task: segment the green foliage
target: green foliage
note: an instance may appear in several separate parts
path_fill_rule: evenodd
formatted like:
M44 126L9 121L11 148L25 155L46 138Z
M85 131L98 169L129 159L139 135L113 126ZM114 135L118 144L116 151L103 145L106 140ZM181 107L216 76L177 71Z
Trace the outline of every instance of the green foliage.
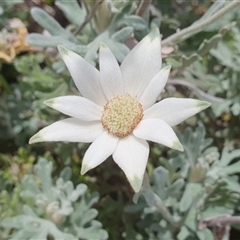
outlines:
M83 5L80 9L80 7L75 0L70 4L63 1L56 1L56 4L63 12L72 25L68 28L72 30L71 32L62 28L56 20L44 11L38 8L34 8L31 10L31 14L34 20L45 29L48 31L51 36L46 36L36 33L30 34L27 40L31 45L45 47L55 47L59 44L61 44L85 57L90 62L95 66L98 54L97 52L101 41L107 44L113 52L120 63L130 51L123 42L132 34L134 30L144 30L147 26L145 20L137 15L130 15L131 5L127 4L119 13L111 13L115 10L106 8L104 13L106 17L110 14L114 15L111 25L107 27L99 34L92 35L92 32L89 37L86 34L84 37L78 33L81 25L83 24L86 17L86 10ZM89 26L82 31L89 34L90 31Z
M1 223L1 226L6 229L16 229L10 237L14 239L25 239L36 238L47 239L49 235L50 235L56 239L80 239L107 239L108 235L106 231L102 229L101 223L93 219L98 215L98 211L90 207L99 200L98 194L88 195L86 184L78 184L75 189L72 182L69 180L71 176L71 172L69 168L65 168L60 174L60 178L57 179L55 185L52 181L51 175L53 166L52 163L43 158L40 158L34 168L34 174L27 174L24 178L21 184L21 189L18 194L24 203L21 215L8 218L4 218Z
M142 205L143 199L138 198L143 195L148 206L136 209L136 206L129 206L124 210L129 213L138 212L141 210L141 220L138 224L139 229L145 229L141 239L147 234L147 239L172 239L183 240L188 239L203 240L210 239L214 240L212 233L207 229L199 231L198 226L199 220L211 216L216 216L222 213L227 214L232 214L234 206L239 202L240 196L238 178L230 176L239 171L239 162L232 164L230 163L234 160L240 159L240 154L239 150L230 150L225 147L220 155L217 148L210 146L213 140L206 137L206 131L203 124L199 124L195 132L189 127L185 130L183 134L179 134L179 139L181 139L185 152L177 155L169 154L166 158L160 157L161 166L154 169L151 178L152 186L145 185L140 193L134 196L134 200L139 201L138 206Z
M233 9L196 33L190 33L167 43L166 38L180 32L186 27L193 26L205 21L231 2L217 0L212 5L210 1L200 1L196 4L184 1L153 1L145 10L141 5L144 1L84 1L70 0L41 1L33 6L27 1L11 1L5 0L0 2L0 53L10 54L9 49L4 49L5 43L13 44L18 28L6 37L4 35L9 29L10 20L16 17L21 19L28 28L27 42L35 48L29 52L24 52L16 56L12 62L7 64L0 58L0 239L89 239L168 240L214 240L214 228L199 229L199 222L205 218L218 216L224 214L239 215L240 191L239 175L240 171L240 140L239 136L240 94L239 80L240 76L240 13L239 8ZM120 64L133 46L155 27L160 28L163 44L162 48L163 64L172 64L172 70L168 84L162 97L194 97L212 102L212 107L176 127L179 139L184 148L184 152L180 153L150 142L150 155L147 169L150 177L145 176L143 188L140 192L134 195L123 174L110 160L85 176L80 176L81 161L88 145L81 143L77 144L51 143L30 146L27 141L36 131L63 117L59 113L45 106L42 101L59 96L78 94L67 70L56 49L57 45L61 44L81 55L93 65L98 67L98 53L100 41L108 44ZM233 240L228 235L223 240Z

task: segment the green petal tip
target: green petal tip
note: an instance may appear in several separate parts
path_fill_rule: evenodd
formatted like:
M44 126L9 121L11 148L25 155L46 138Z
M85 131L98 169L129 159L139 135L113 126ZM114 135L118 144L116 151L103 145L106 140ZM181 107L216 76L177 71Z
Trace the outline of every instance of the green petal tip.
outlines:
M108 47L104 42L100 42L100 48L103 49L108 49Z
M40 134L38 133L36 134L29 139L29 144L35 144L33 143L43 142L44 140Z
M173 143L172 148L179 151L183 152L184 150L184 149L180 142L178 141L177 141Z
M134 191L134 192L138 193L136 192L139 192L142 186L142 179L140 179L140 178L135 176L134 178L130 180L131 179L128 179L130 183L130 184L132 187Z
M51 107L53 105L54 101L54 99L48 99L50 100L45 100L43 103L48 106Z
M170 65L168 65L164 67L164 70L169 70L170 71L172 66Z
M198 107L202 110L203 110L209 107L210 105L211 107L211 103L210 103L206 101L198 101L198 103L197 107Z
M69 50L63 46L61 45L56 46L58 47L58 50L61 55L68 55L69 54Z
M90 167L86 165L82 165L81 171L81 175L83 175L91 169Z
M159 29L157 27L153 28L153 30L148 34L148 38L149 36L152 41L156 38L159 37L160 37Z

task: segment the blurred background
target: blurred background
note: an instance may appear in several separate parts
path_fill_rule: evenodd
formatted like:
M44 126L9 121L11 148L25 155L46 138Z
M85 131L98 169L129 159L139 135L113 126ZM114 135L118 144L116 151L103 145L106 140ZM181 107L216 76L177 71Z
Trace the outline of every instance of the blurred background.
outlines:
M216 17L215 21L208 21L233 1L188 0L117 1L111 0L0 0L0 7L0 239L83 239L174 240L240 240L240 221L238 217L240 209L240 120L240 10L239 5ZM83 176L80 175L81 160L89 144L78 143L44 143L28 145L29 138L42 128L57 120L65 118L62 114L45 106L42 101L58 96L78 94L68 71L58 53L56 46L61 44L84 57L93 65L98 68L98 54L99 42L106 42L120 63L133 47L155 27L159 27L162 38L162 49L163 65L172 64L172 69L170 78L164 92L159 98L172 97L190 97L212 102L212 107L176 127L176 131L185 151L181 153L150 142L151 151L147 168L150 178L150 193L141 192L135 196L123 173L110 157L106 162ZM186 27L202 25L201 29L169 42L168 37ZM155 203L159 201L164 207L164 211Z

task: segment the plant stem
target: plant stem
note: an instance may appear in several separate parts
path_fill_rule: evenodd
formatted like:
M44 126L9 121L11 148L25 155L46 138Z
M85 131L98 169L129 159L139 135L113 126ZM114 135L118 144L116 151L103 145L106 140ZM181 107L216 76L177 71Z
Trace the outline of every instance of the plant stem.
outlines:
M226 214L225 215L221 215L219 216L206 218L200 221L199 225L199 229L201 230L207 227L210 227L218 225L238 224L240 224L240 216L233 216Z
M225 99L218 97L213 96L203 91L197 87L193 84L185 81L183 80L177 80L173 79L175 80L168 80L167 84L174 85L180 85L185 86L196 92L196 93L210 101L214 102L221 103L225 101Z
M100 6L102 4L103 0L98 0L92 8L87 15L85 20L82 25L78 28L74 34L75 35L79 34L84 28L87 24L92 18L93 17Z
M160 213L165 220L174 226L178 225L178 222L176 222L166 206L165 206L161 200L153 191L150 186L148 174L145 171L143 182L143 194L147 203L151 206L154 205L156 208L158 213ZM151 199L155 200L154 201L150 203L148 200L147 194L152 194Z
M136 11L136 15L138 15L142 17L145 13L149 7L149 4L150 6L152 0L141 0L141 2L137 10Z
M218 19L231 10L235 8L239 5L240 5L240 1L239 0L235 1L233 0L233 1L211 16L188 27L170 36L162 41L162 46L170 45L174 45L175 44L183 41L194 35L207 27L212 23Z

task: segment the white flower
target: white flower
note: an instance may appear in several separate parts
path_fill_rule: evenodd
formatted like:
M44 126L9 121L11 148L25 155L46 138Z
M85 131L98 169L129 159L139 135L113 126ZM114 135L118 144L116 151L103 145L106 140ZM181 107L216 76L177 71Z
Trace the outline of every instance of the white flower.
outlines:
M48 141L93 142L87 150L83 159L81 173L83 174L100 164L112 155L114 160L124 172L135 192L140 190L149 154L149 148L147 140L155 142L183 152L183 148L172 128L178 124L209 106L208 102L193 99L175 98L168 98L156 103L157 98L164 87L169 76L170 66L162 68L160 36L157 28L150 32L127 56L119 67L116 59L108 47L102 43L100 47L99 60L100 72L80 56L62 46L58 47L64 61L67 66L76 85L82 96L67 96L59 97L45 101L45 104L71 117L54 123L44 128L30 139L30 143Z

